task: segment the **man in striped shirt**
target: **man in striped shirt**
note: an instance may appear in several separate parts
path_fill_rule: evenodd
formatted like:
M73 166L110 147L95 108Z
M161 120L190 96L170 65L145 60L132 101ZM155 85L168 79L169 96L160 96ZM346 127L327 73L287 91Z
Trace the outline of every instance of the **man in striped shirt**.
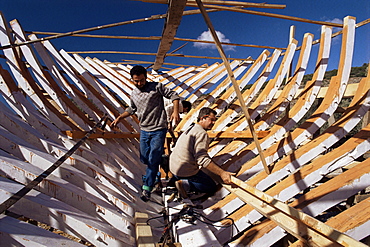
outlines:
M116 119L112 122L111 127L115 128L121 120L131 115L136 114L139 120L140 126L140 158L141 162L147 165L146 172L146 178L142 187L141 199L144 201L149 201L152 190L153 189L164 149L164 143L167 130L167 118L164 106L163 97L170 99L173 103L174 107L173 113L170 117L170 121L174 121L177 125L180 121L179 110L179 97L177 93L167 88L161 83L147 81L147 72L145 68L141 66L134 66L130 72L133 83L136 86L133 90L130 99L130 106Z

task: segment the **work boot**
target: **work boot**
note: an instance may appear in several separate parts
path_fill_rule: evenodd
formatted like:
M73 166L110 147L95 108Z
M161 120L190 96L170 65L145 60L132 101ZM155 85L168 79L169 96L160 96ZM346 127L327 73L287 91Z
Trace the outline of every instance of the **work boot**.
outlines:
M186 190L184 189L183 182L182 180L179 180L175 182L175 187L177 188L179 196L184 199L188 198L188 196Z
M150 199L151 194L150 191L146 190L142 190L141 197L140 195L141 200L143 200L145 202L149 201Z

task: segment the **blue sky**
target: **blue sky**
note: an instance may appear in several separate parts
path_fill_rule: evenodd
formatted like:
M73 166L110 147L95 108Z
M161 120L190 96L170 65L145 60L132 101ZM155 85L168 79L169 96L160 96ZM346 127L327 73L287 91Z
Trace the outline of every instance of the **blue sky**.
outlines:
M0 5L0 9L8 22L16 18L26 31L68 32L91 27L147 17L158 14L166 13L167 5L123 0L72 0L5 0ZM277 47L286 47L288 43L289 29L292 24L296 26L295 38L301 43L304 33L311 32L318 40L320 32L320 25L240 13L222 11L209 14L214 27L222 35L223 39L233 43L263 45ZM370 0L275 0L272 2L268 1L265 3L286 4L286 9L250 9L254 10L310 19L312 20L340 22L347 15L355 16L358 23L370 17ZM65 37L51 41L59 49L63 49L67 51L97 51L106 50L110 51L147 52L156 53L159 41ZM93 34L136 36L148 37L153 36L161 36L164 20L156 20L89 32ZM353 66L359 66L370 61L370 24L356 29L356 39ZM179 29L175 37L195 39L201 36L208 29L201 15L183 16ZM106 59L113 62L118 62L124 59L154 61L155 56L111 54L84 54L83 56L97 57L102 60ZM219 57L218 51L211 47L200 47L190 43L177 52L187 55L210 56ZM259 48L234 47L226 50L227 56L238 58L257 58L263 49ZM190 65L212 64L220 60L166 57L165 62ZM332 51L329 62L328 70L337 68L339 59L340 43L340 37L332 42ZM187 42L181 41L174 41L170 51L171 51ZM311 61L315 62L317 49L313 49Z

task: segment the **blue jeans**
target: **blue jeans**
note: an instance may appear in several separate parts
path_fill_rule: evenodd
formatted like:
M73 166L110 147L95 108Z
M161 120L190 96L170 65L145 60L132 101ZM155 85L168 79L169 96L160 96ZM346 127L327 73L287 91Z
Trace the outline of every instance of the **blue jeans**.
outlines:
M167 129L162 129L155 131L145 131L141 130L140 139L140 158L141 162L147 165L146 172L146 178L143 185L143 189L150 191L153 189L158 171L159 171L159 166L162 159L162 155L164 151L164 143Z
M199 170L200 171L196 174L192 176L188 177L183 177L175 176L177 179L186 180L190 186L190 191L204 193L208 193L206 194L213 195L217 190L217 186L213 179L205 173L203 171Z

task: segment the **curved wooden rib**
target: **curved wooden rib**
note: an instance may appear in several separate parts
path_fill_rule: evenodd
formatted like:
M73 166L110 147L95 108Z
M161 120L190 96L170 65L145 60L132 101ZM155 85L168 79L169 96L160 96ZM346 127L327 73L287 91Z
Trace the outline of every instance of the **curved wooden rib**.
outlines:
M264 114L253 127L257 130L265 130L275 122L286 110L291 101L296 94L298 88L301 84L302 79L307 67L308 61L310 56L313 38L313 34L305 34L301 51L296 67L296 69L293 75L285 85L281 93L278 98L268 110Z
M229 86L227 83L230 83L228 79L226 79L215 88L211 94L206 97L203 101L199 103L197 107L191 110L180 123L177 127L175 131L181 130L185 130L196 118L199 110L203 107L208 107L213 103L221 108L225 108L228 103L226 102L231 102L237 96L230 86L225 93L221 95L220 99L215 102L216 98ZM254 75L262 65L266 59L269 53L266 49L262 53L256 61L241 79L240 78L241 84L241 88L243 88L247 85L249 81ZM242 66L235 70L235 75L240 75Z
M198 81L202 80L203 79L213 71L219 68L220 64L216 63L212 65L198 73L194 76L190 78L182 83L171 89L173 90L183 97L194 90L191 86ZM188 90L189 92L186 91Z
M3 49L4 54L7 59L7 62L10 67L11 71L18 83L22 88L29 96L37 108L52 120L53 122L62 124L60 126L67 126L75 130L82 130L70 117L65 114L52 99L43 95L38 86L33 79L26 68L26 67L17 54L14 48ZM10 38L10 31L5 22L2 15L0 15L0 26L2 30L0 33L0 43L3 47L12 43L13 43Z
M266 86L253 102L249 108L251 112L251 119L253 120L261 113L262 109L266 108L269 103L270 102L280 86L287 71L290 66L297 44L297 40L293 40L288 46L287 51L277 72L274 79L270 80ZM232 131L238 131L242 130L247 126L247 122L241 118L236 122L226 129ZM214 146L210 151L210 153L213 157L217 151L218 152L225 147L229 140L224 139L222 142ZM235 151L235 145L229 145L227 149L222 151L228 153L233 153L233 148ZM238 107L233 109L235 111L234 114L239 112L241 108L238 102L233 103ZM218 129L217 121L214 128ZM231 121L230 117L228 120ZM225 124L225 121L222 123ZM241 145L237 145L238 147Z
M369 91L370 85L367 80L363 79L362 84L363 88L358 94L357 98L344 114L342 118L336 124L329 128L320 136L295 151L292 154L285 157L275 164L273 169L271 175L267 176L263 172L259 172L255 175L251 168L248 174L244 174L238 177L242 178L254 176L248 180L249 184L263 190L267 188L288 174L294 171L312 159L318 154L326 150L341 138L347 133L342 130L347 128L347 132L359 122L358 116L363 116L369 108ZM230 196L225 198L223 203L230 202L226 204L232 205L233 208L238 208L240 205L234 201L230 201L234 196ZM220 200L220 203L213 205L212 208L218 208L223 207ZM255 158L248 163L257 163L260 161ZM228 206L222 210L233 211ZM365 129L362 136L367 133ZM368 93L365 98L364 92ZM261 170L263 168L259 165ZM344 147L341 151L345 150Z
M274 144L279 140L300 121L310 108L314 102L319 92L326 68L329 55L330 51L331 31L331 27L323 27L322 32L319 52L316 65L316 69L313 76L313 80L306 83L305 87L301 94L297 97L297 101L287 114L290 117L285 117L273 126L270 130L271 135L261 140L261 144L263 148L270 147ZM232 160L223 166L227 169L230 165L232 166L228 169L235 170L239 169L239 162L232 162L236 160ZM222 164L228 159L227 155L223 155L223 158L220 153L215 159ZM237 150L240 150L245 143L237 144ZM249 149L249 150L253 150L253 143Z
M319 123L323 120L320 118L328 119L327 115L326 115L328 111L334 114L333 108L336 108L338 101L339 103L338 97L341 97L340 92L343 92L347 82L345 81L340 85L331 82L330 86L334 90L328 90L328 92L331 96L327 95L324 100L323 104L319 108L313 115L312 119L307 120L303 125L313 122L316 124L311 124L311 128L316 127L323 125ZM265 151L266 159L267 162L271 163L286 152L278 151L280 150L284 150L283 148L293 149L295 145L288 143L294 141L298 138L293 138L296 136L295 133L302 133L302 131L307 131L308 127L301 129L299 128L293 131L287 140L287 144L281 147L281 144L278 143L272 146ZM248 178L252 176L263 169L260 163L258 157L243 166L239 174L243 174L243 180ZM247 154L241 152L240 158L236 162L244 163L248 160L256 156L251 149L246 149ZM211 207L215 209L222 207L226 203L230 201L226 197L225 200L219 202ZM350 47L351 47L351 44L346 43L352 41L350 36L348 41L344 36L342 41ZM367 89L367 81L362 81ZM348 68L343 68L343 67L341 69L347 72ZM348 49L344 49L343 53L349 50ZM311 135L315 132L309 132ZM361 96L364 91L360 93ZM233 206L238 205L234 203ZM247 171L244 175L244 171ZM348 57L349 61L351 59ZM304 137L308 136L306 134Z

